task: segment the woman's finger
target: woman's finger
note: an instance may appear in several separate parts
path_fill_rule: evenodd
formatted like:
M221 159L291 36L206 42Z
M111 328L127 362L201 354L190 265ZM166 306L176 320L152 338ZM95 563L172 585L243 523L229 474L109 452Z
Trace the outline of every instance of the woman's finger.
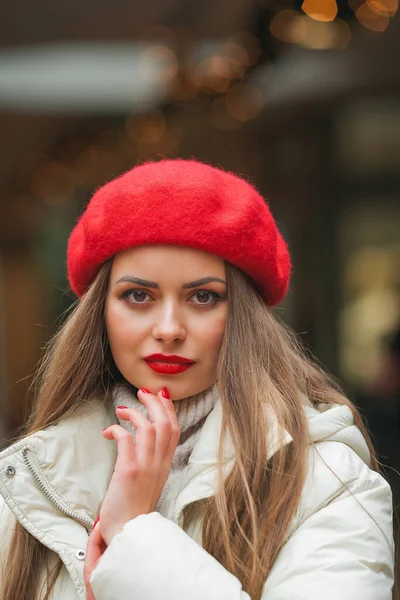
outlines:
M136 464L137 459L135 446L132 435L121 426L116 424L103 430L103 436L110 440L113 439L117 442L117 457L115 465L115 471L122 469L128 465Z
M99 522L97 523L89 537L86 551L86 555L83 574L84 574L84 579L88 592L88 599L91 599L90 593L94 599L90 584L90 578L92 573L96 566L98 561L104 552L106 547L101 535Z
M135 458L137 464L146 465L152 463L154 457L157 431L153 424L141 413L136 410L128 408L117 408L117 416L122 420L129 420L136 429L136 437L134 446L135 450ZM133 437L129 434L131 438L133 444Z
M170 420L171 426L170 434L167 447L165 448L163 459L169 464L171 463L180 437L180 428L175 409L174 405L171 399L167 399L160 390L158 394L160 401L164 407L166 414Z
M138 392L138 398L146 407L156 431L155 456L156 460L163 460L166 454L169 444L172 426L172 422L165 405L160 399L165 397L162 394L162 390L156 395L144 392L141 388ZM170 406L172 403L169 399Z
M169 418L166 412L164 405L160 401L160 397L161 391L156 395L149 392L142 391L144 390L139 388L137 396L140 402L145 406L147 410L151 420L153 423L165 421L168 422Z

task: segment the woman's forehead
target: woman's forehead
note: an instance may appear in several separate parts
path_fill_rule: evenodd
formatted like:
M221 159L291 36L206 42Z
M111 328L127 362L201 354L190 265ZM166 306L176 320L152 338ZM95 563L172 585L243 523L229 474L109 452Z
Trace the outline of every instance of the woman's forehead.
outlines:
M177 245L153 244L130 248L116 254L113 259L112 272L115 274L123 271L128 270L130 274L139 269L141 273L135 273L135 275L141 275L148 274L152 272L161 276L167 273L172 274L199 272L202 276L213 274L218 276L225 275L225 268L223 259L219 256L196 249Z

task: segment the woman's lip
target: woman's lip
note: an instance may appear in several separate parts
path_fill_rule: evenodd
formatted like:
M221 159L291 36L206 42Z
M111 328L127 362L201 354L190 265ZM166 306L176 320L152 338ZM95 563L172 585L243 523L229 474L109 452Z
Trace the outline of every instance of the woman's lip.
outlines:
M171 355L153 354L155 355L150 355L144 358L144 360L152 362L170 363L177 364L192 364L196 361L175 355Z
M151 369L157 372L165 374L169 374L171 375L180 373L185 371L195 364L194 362L188 363L170 363L172 362L165 363L158 361L149 360L145 359L145 361Z

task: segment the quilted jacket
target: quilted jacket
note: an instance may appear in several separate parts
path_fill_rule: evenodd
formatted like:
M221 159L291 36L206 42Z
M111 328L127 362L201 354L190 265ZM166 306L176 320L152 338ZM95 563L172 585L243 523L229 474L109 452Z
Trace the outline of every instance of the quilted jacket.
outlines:
M392 497L390 487L382 476L369 468L370 456L363 437L354 424L352 413L347 406L323 405L318 409L305 404L311 438L308 472L300 503L291 524L284 544L265 583L262 600L391 600L393 579ZM83 569L87 541L108 486L116 459L116 444L102 437L102 429L117 421L113 409L97 399L87 403L71 417L21 440L0 453L0 563L4 561L15 519L48 548L51 561L59 555L63 563L51 600L82 600L86 598ZM182 512L185 506L215 493L217 482L217 453L222 411L219 399L205 422L181 481L173 520L158 512L142 515L126 523L122 531L114 537L93 572L91 582L97 600L251 600L238 579L202 548L201 535L202 513L184 530ZM281 438L277 421L270 419L268 457L278 450L280 444L290 444L292 439L286 431ZM224 473L228 473L234 462L233 446L228 434L224 447Z

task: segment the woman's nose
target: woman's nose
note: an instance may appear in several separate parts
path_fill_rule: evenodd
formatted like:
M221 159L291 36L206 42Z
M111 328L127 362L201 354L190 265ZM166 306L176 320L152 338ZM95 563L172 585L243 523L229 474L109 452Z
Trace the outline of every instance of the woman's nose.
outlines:
M166 342L171 342L177 340L183 340L186 336L186 328L183 323L181 316L178 310L172 306L168 306L160 311L156 322L153 328L153 335L156 339L160 339Z

